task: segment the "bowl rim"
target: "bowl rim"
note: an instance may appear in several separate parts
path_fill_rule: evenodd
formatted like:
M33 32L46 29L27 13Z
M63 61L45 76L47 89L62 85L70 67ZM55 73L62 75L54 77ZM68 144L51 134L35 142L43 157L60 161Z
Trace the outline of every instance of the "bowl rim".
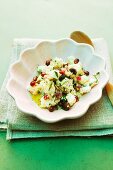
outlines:
M105 59L100 55L95 52L93 47L91 45L84 43L80 43L76 42L73 40L69 38L61 38L63 39L53 40L48 40L50 39L43 40L32 47L28 48L27 48L20 53L19 58L20 59L18 59L10 65L9 71L10 77L7 83L6 88L8 92L14 99L18 108L19 108L19 110L30 115L32 115L43 121L47 123L53 123L58 122L65 119L73 119L78 118L84 115L92 104L96 103L102 96L102 90L107 83L109 79L109 77L107 72L105 68ZM95 55L103 60L104 64L104 69L101 70L105 73L106 80L103 85L99 90L100 92L97 99L90 103L91 102L89 102L83 113L78 116L74 115L76 116L71 116L67 115L66 117L64 116L58 118L53 120L52 118L52 120L48 119L48 120L41 117L37 115L33 112L31 112L27 111L20 107L19 103L19 99L13 95L10 91L9 85L11 80L13 80L13 76L11 71L13 66L18 63L22 62L22 57L25 52L32 49L32 50L37 48L40 44L47 42L48 44L48 42L54 44L61 41L71 41L69 42L73 43L78 46L84 46L89 47L92 53L92 55Z

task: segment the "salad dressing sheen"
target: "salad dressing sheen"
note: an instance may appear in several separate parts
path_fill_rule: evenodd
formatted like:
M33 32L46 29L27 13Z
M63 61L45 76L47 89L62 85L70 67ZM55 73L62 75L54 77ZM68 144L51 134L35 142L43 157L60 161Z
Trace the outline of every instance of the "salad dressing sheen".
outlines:
M41 105L41 101L40 100L42 96L42 95L43 94L39 93L36 95L31 94L32 99L39 107Z

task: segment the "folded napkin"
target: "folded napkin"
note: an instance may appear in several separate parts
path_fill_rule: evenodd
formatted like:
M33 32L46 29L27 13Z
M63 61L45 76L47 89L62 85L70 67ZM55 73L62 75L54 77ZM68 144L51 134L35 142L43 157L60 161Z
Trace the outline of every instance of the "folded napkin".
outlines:
M82 117L78 119L69 120L65 120L52 124L45 123L36 118L36 117L28 115L20 111L17 107L15 103L15 101L7 92L6 88L5 88L7 81L9 77L9 71L8 71L0 92L0 128L3 129L7 129L7 139L29 138L50 137L71 136L94 136L109 135L113 134L113 108L111 103L106 93L105 88L103 91L103 95L101 99L96 103L90 107L86 114ZM31 47L40 42L42 40L34 39L16 39L14 41L11 58L11 63L18 59L21 51L28 47ZM112 73L109 55L107 45L104 39L94 39L93 41L95 48L95 52L102 55L106 60L107 64L107 70L110 75Z

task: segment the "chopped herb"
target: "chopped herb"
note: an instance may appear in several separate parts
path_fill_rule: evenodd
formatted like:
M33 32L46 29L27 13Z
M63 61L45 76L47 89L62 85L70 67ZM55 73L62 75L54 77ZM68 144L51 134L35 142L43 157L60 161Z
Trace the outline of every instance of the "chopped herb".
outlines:
M55 74L58 78L58 74L55 70Z

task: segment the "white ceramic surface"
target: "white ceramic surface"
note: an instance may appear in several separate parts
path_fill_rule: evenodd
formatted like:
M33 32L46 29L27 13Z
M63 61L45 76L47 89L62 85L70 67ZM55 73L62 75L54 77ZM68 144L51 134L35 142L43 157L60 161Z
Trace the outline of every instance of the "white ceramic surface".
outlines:
M11 65L10 72L10 78L7 84L7 89L10 94L15 100L18 108L25 113L33 115L45 122L52 123L65 119L69 119L78 118L85 114L89 107L91 105L96 102L101 98L102 94L102 90L103 88L106 84L108 80L108 74L106 73L105 66L105 62L103 58L97 54L96 55L92 46L82 43L84 44L81 44L77 43L70 39L60 39L62 40L53 41L49 40L43 41L39 44L34 47L35 48L27 49L21 53L20 57L18 61ZM36 105L36 104L31 98L28 93L27 88L28 84L30 81L34 73L34 71L37 65L43 65L47 59L52 56L53 57L58 57L63 58L64 61L70 55L74 56L77 58L79 58L82 63L84 68L90 72L92 74L94 74L99 71L101 73L100 75L99 84L92 89L91 92L81 97L80 101L75 104L69 111L59 110L52 112L52 113L47 110L43 109L42 109Z

